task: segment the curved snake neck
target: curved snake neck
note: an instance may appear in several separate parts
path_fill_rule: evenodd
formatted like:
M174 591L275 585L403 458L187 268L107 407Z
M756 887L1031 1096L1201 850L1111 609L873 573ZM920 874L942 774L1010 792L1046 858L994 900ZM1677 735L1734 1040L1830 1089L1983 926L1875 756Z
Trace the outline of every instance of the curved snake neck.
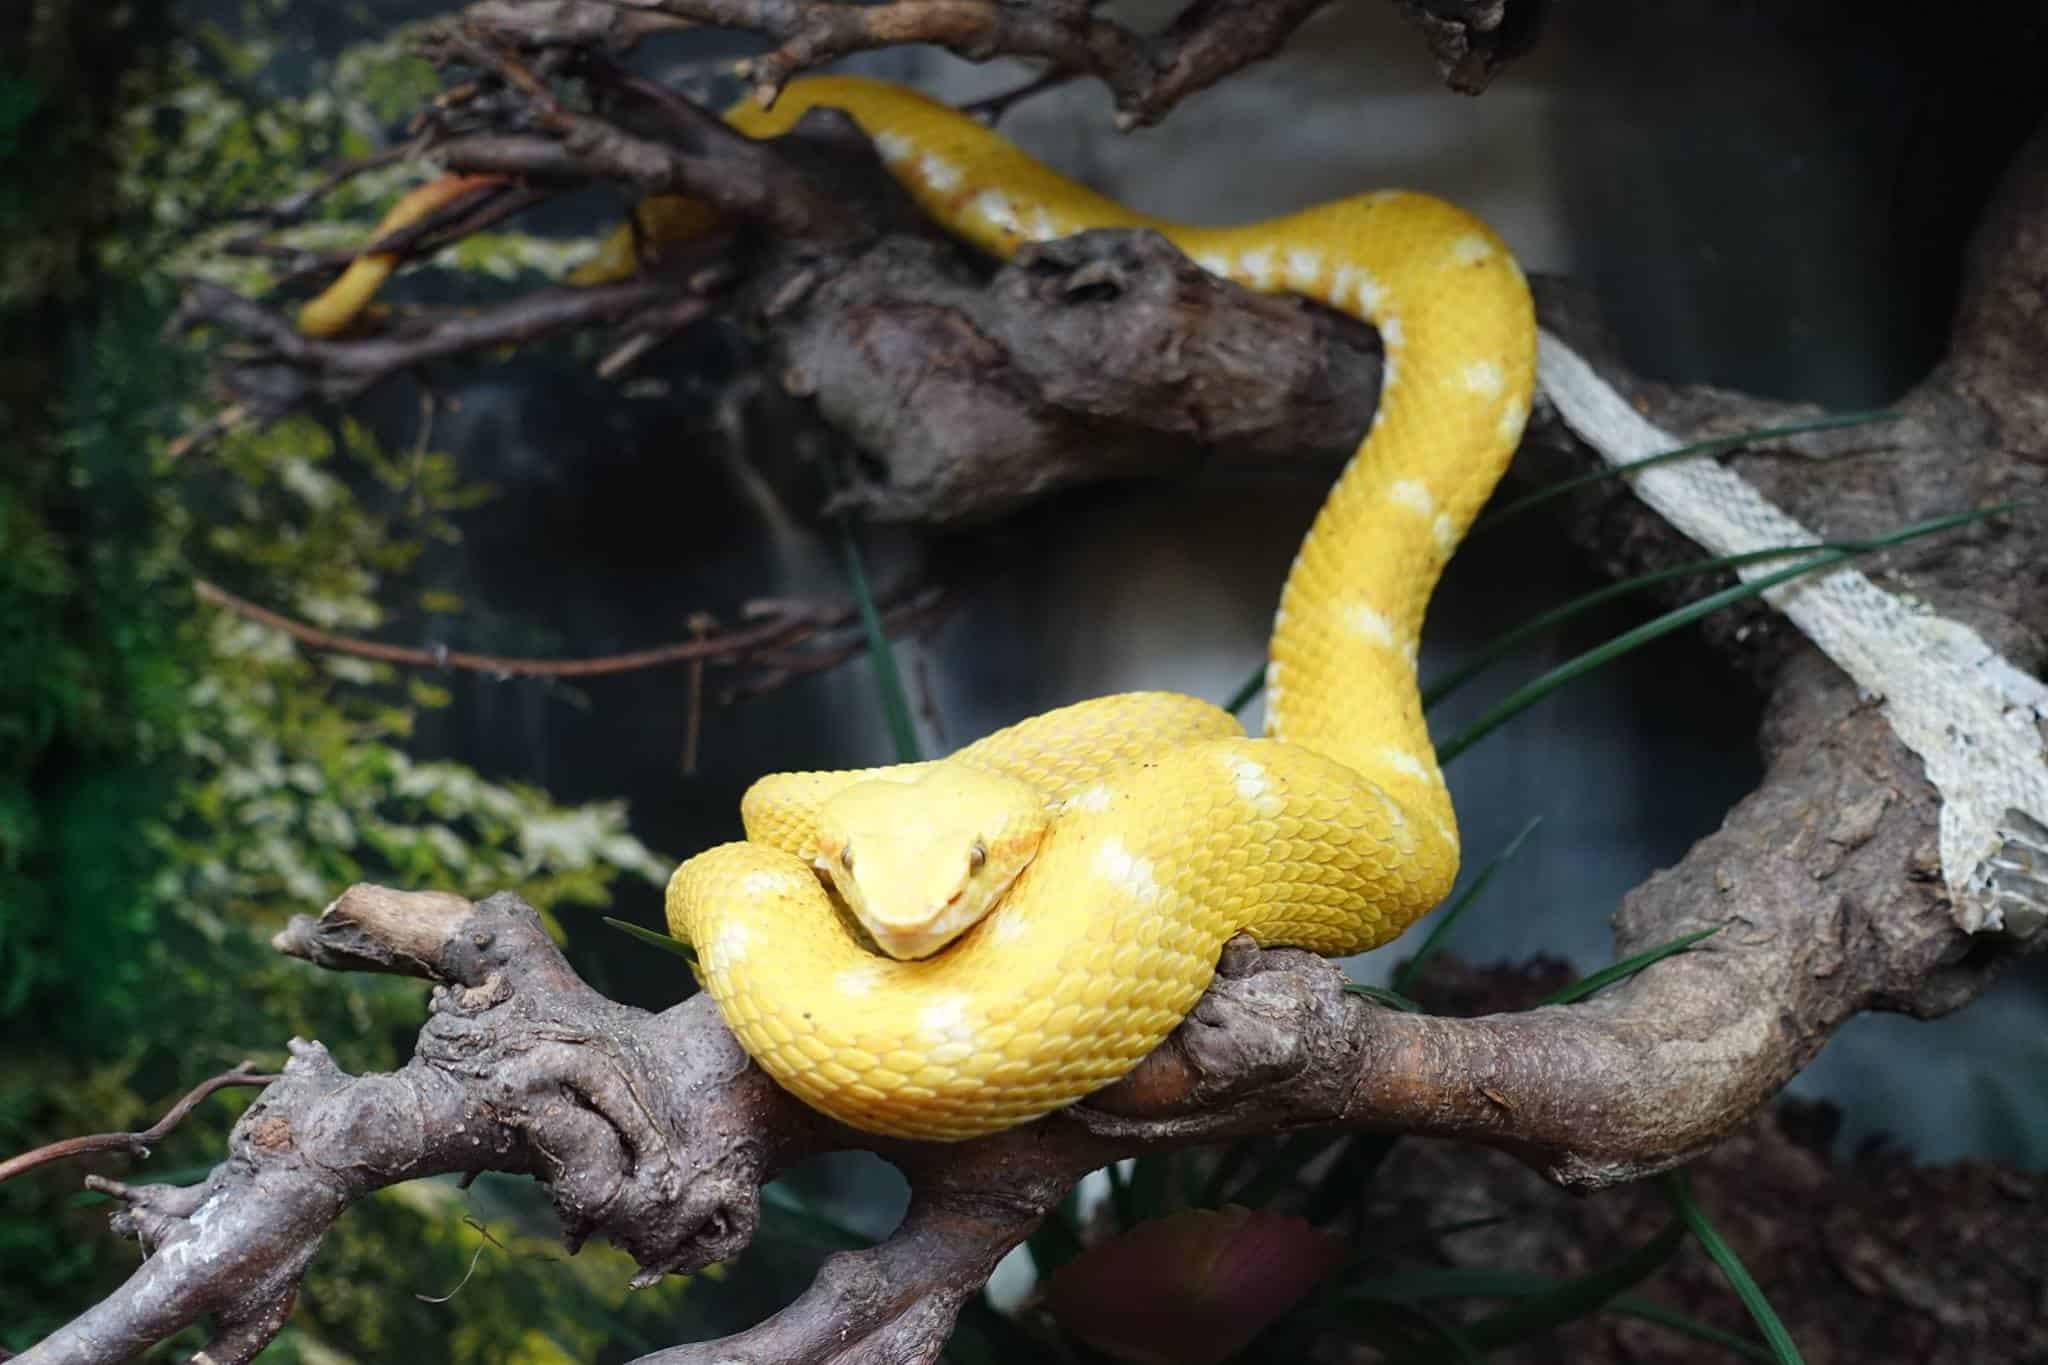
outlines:
M1282 589L1269 651L1266 738L1246 739L1230 716L1196 699L1152 692L1101 698L1034 717L941 760L1028 781L1058 813L1050 835L994 913L937 957L906 963L875 958L847 930L811 867L818 806L853 782L930 768L772 775L742 804L749 840L706 851L677 869L668 898L670 928L699 947L699 973L745 1048L785 1086L833 1116L877 1132L924 1138L968 1137L1036 1117L1117 1078L1167 1035L1208 985L1222 941L1238 932L1338 955L1393 938L1448 891L1459 859L1455 820L1421 713L1414 661L1427 603L1446 562L1511 458L1529 409L1536 335L1527 286L1506 247L1483 224L1444 202L1402 190L1364 194L1242 228L1194 228L1150 218L1073 184L957 112L896 86L843 77L793 82L770 112L742 104L727 120L753 137L779 135L814 105L845 110L871 138L889 170L931 218L993 255L1094 227L1152 227L1206 269L1257 291L1298 293L1375 325L1385 353L1380 402L1370 430L1316 516Z

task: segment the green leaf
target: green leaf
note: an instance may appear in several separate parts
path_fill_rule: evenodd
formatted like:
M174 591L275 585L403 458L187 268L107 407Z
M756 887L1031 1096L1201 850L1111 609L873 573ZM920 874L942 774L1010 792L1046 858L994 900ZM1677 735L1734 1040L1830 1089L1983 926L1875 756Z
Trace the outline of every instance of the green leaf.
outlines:
M603 922L641 941L682 958L694 968L697 964L697 954L689 943L626 921L604 915Z
M1725 589L1667 612L1544 673L1503 700L1465 730L1438 748L1439 765L1447 764L1473 744L1568 683L1636 649L1734 603L1748 599L1796 577L1837 566L1858 556L2006 512L2023 505L2015 501L1915 523L1880 538L1857 543L1853 549L1826 552L1779 571Z
M856 602L870 658L874 667L885 718L900 762L915 762L921 758L906 693L891 644L888 639L868 581L860 548L851 517L840 517L842 544L850 586Z
M1507 504L1483 516L1472 528L1473 533L1495 527L1573 489L1614 478L1625 476L1653 466L1699 456L1715 455L1772 438L1901 420L1902 414L1885 409L1824 416L1813 420L1755 429L1747 432L1695 442L1643 458L1562 480Z
M1520 848L1541 823L1543 817L1539 815L1531 818L1511 840L1471 878L1463 889L1435 918L1428 934L1414 955L1394 973L1391 984L1396 991L1407 993L1419 977L1423 968L1439 949L1450 930L1500 870L1516 855Z
M1682 1169L1666 1173L1662 1180L1664 1191L1675 1212L1723 1274L1756 1323L1775 1360L1781 1365L1802 1365L1802 1356L1761 1290L1732 1249L1724 1241L1694 1197L1687 1174Z
M1539 1006L1572 1003L1591 995L1611 984L1635 974L1656 962L1684 951L1693 945L1719 932L1724 926L1714 926L1693 931L1595 972L1545 997L1538 1002Z

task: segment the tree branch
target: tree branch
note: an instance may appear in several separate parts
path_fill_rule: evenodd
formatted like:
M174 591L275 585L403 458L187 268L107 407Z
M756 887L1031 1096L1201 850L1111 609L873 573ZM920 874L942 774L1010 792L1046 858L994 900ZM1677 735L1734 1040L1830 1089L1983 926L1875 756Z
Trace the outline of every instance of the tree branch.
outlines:
M577 659L547 659L483 654L437 646L425 648L368 640L327 631L268 609L201 579L193 588L198 600L285 634L310 650L390 663L404 667L478 672L498 677L569 678L599 676L686 663L711 663L754 671L730 690L730 695L750 695L776 688L795 678L837 667L866 648L858 633L841 630L855 619L855 608L848 602L819 603L786 598L748 603L743 614L760 623L735 631L698 633L694 639L641 650ZM897 596L881 613L885 630L893 637L929 628L957 602L957 594L929 589Z

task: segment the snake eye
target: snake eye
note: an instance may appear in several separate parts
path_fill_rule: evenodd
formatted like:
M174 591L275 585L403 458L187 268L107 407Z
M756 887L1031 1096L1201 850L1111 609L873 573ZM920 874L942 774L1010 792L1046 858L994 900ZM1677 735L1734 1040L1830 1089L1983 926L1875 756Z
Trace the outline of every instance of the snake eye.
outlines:
M987 858L987 851L983 842L977 840L971 845L968 859L970 871L978 871L985 865Z
M839 858L840 865L846 872L851 872L854 865L854 854L850 844L843 848Z

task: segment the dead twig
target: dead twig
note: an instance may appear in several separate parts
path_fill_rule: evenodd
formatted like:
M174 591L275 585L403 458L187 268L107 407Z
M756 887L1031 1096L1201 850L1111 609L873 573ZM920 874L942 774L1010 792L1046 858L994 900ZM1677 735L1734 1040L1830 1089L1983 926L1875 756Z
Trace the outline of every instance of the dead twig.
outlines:
M577 659L546 659L476 653L439 646L417 647L369 640L328 631L261 606L204 580L194 581L194 596L203 602L285 634L311 650L416 668L476 672L499 678L528 677L561 679L602 676L681 664L747 665L762 670L765 681L721 696L721 700L760 694L798 678L836 667L860 653L860 646L836 642L828 633L852 619L852 606L779 599L766 610L752 603L747 614L760 623L722 634L699 626L712 618L700 615L692 617L692 639L641 650ZM955 604L957 596L928 588L885 610L884 626L892 636L927 627ZM806 651L797 647L816 642L823 647Z
M280 1075L255 1071L253 1063L245 1060L232 1069L201 1082L176 1103L157 1123L142 1131L90 1135L61 1140L0 1161L0 1184L47 1164L99 1152L124 1151L143 1157L175 1130L198 1105L219 1090L232 1087L263 1087L282 1079Z

